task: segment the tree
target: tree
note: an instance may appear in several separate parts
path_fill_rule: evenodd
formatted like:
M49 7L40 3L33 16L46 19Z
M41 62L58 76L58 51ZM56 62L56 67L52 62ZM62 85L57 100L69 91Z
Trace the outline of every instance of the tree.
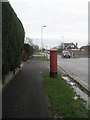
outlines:
M31 39L28 37L27 36L24 42L25 43L30 44L28 45L33 46L33 42L32 39Z
M34 47L35 51L38 51L39 50L39 46L37 45L32 46Z
M27 61L31 55L32 55L34 51L33 47L26 43L25 42L22 54L22 60Z

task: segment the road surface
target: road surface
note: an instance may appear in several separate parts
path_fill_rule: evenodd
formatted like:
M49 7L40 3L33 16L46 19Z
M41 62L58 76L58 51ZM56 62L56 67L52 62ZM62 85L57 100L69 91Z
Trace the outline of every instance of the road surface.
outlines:
M85 87L88 89L88 68L89 70L88 65L88 58L77 58L73 59L75 58L71 59L73 58L69 59L60 58L62 57L58 56L58 57L58 66L65 71L70 75L73 77Z
M58 67L63 70L71 77L75 80L85 88L90 91L90 79L89 81L90 76L89 71L90 73L90 64L89 66L90 62L90 58L74 58L68 59L62 58L59 54L57 57ZM49 53L48 56L49 57L50 57Z

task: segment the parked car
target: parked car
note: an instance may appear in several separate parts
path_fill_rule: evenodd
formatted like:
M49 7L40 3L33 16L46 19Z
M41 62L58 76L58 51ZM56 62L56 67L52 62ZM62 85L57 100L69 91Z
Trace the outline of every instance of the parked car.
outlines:
M62 51L62 57L65 58L70 58L71 56L72 55L68 52L70 51Z

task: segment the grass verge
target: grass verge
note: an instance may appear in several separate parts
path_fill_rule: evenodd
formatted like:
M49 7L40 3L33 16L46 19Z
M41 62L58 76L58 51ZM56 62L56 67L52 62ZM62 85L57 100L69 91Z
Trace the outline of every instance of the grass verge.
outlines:
M39 59L37 60L48 61L50 60L46 57L40 56L36 57Z
M67 118L88 118L88 111L85 106L85 105L82 100L81 98L80 98L76 100L73 99L75 95L75 93L71 87L64 81L62 77L58 74L57 78L53 79L49 77L49 73L45 73L43 76L44 81L43 82L44 86L46 90L46 92L48 96L49 102L50 104L49 109L51 112L52 117Z

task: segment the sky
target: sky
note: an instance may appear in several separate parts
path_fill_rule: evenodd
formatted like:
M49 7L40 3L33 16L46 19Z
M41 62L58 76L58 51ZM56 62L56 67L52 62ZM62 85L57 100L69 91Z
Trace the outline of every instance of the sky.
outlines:
M53 47L58 45L62 42L71 42L75 43L77 42L79 47L88 43L88 0L9 0L9 1L17 15L21 21L24 27L25 31L25 36L31 38L35 44L39 44L37 45L41 46L41 30L42 26L46 26L47 27L43 27L43 30L42 35L44 47Z

